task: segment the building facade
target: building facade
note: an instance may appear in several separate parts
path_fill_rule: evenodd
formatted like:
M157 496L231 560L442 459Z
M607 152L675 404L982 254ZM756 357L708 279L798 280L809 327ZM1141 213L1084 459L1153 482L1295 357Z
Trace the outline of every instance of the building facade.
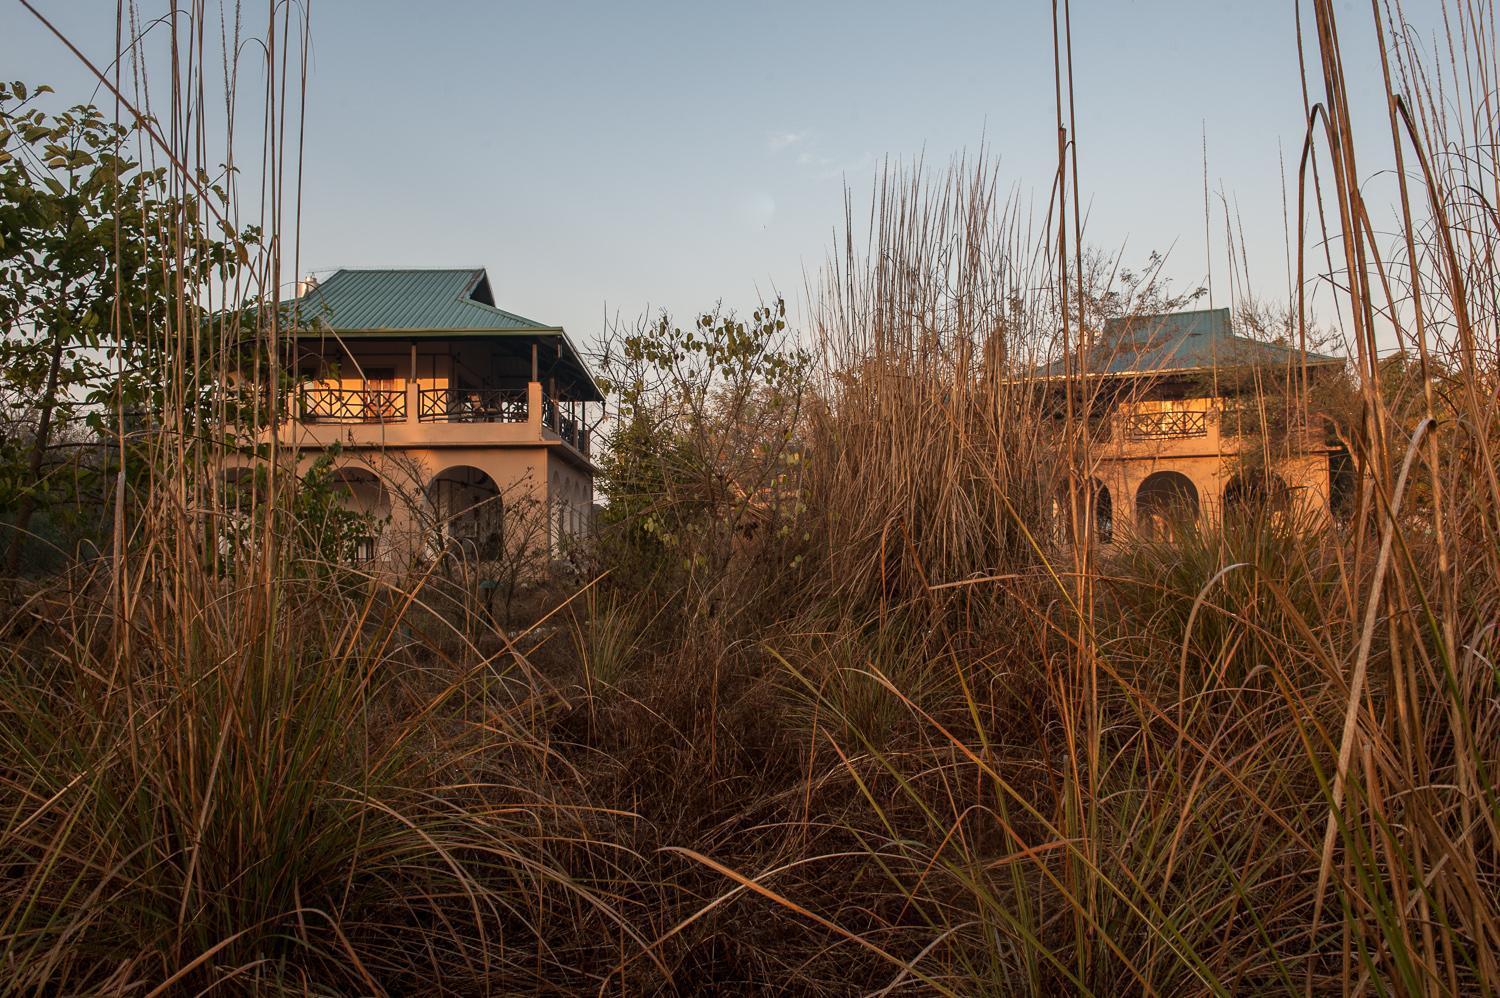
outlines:
M1062 392L1072 392L1075 412L1087 414L1091 438L1086 483L1079 500L1093 521L1093 537L1107 544L1124 532L1156 536L1187 520L1210 524L1239 508L1267 505L1310 523L1326 520L1338 505L1348 477L1347 462L1315 405L1319 390L1343 370L1343 360L1235 334L1228 308L1130 317L1107 322L1095 345L1070 365L1059 362L1037 371L1060 411Z
M319 283L301 285L288 315L295 339L288 365L296 387L287 402L288 416L271 430L303 474L323 455L333 455L333 477L350 509L365 515L372 528L360 545L359 558L410 562L454 549L476 560L559 557L590 522L593 504L592 426L602 394L565 331L498 309L484 269L463 270L339 270ZM231 477L253 473L253 461L241 460L226 473Z

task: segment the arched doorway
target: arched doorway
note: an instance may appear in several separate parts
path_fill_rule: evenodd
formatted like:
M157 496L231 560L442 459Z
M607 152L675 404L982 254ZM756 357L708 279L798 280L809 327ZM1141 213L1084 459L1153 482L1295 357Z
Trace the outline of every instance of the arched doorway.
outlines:
M219 475L220 499L226 508L248 513L270 499L271 477L271 468L263 464L225 467ZM283 470L281 482L285 483L289 473Z
M1085 489L1079 491L1078 498L1082 506L1077 512L1079 519L1092 516L1092 539L1095 543L1108 544L1113 540L1114 517L1112 496L1107 486L1097 479L1090 478ZM1073 543L1075 539L1074 516L1069 506L1071 500L1069 486L1065 483L1059 490L1054 506L1054 514L1057 525L1057 540Z
M482 560L497 558L502 547L504 519L500 492L494 480L481 469L462 465L449 468L434 477L427 487L427 496L435 521L440 550L447 551L456 548L468 557Z
M1275 517L1284 515L1289 511L1291 503L1290 491L1285 481L1274 473L1262 470L1244 472L1233 477L1224 488L1224 512L1226 517L1242 517L1264 515Z
M357 517L357 521L349 525L347 538L349 550L348 554L354 561L369 561L375 558L378 539L391 513L390 499L384 484L373 472L364 468L346 467L335 470L330 477L330 483L339 491L343 508Z
M1100 544L1108 544L1112 542L1114 521L1112 496L1107 486L1096 479L1090 479L1095 538Z
M1136 497L1136 510L1137 528L1144 537L1169 538L1176 528L1196 520L1199 514L1199 498L1196 488L1188 477L1178 472L1162 471L1148 476L1139 487Z

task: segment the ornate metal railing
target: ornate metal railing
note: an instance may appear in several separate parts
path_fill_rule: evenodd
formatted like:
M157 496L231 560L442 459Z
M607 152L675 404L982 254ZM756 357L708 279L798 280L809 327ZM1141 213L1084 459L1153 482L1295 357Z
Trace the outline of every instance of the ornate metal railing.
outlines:
M418 400L418 420L424 422L486 422L523 423L529 420L527 388L471 389L447 388L421 389Z
M544 425L558 434L562 439L584 455L589 455L590 433L582 422L568 415L565 410L560 410L551 398L543 398Z
M1131 439L1187 439L1207 436L1207 411L1181 410L1130 412L1126 418L1126 433Z
M302 420L314 422L345 423L375 423L404 421L406 417L406 389L342 388L310 386L302 390Z

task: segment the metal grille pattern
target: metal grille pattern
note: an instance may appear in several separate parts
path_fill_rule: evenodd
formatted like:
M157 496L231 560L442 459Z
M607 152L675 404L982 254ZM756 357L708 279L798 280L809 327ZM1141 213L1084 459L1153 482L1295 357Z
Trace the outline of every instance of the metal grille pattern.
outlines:
M1151 412L1137 412L1129 414L1127 425L1128 435L1134 439L1186 439L1207 436L1206 411L1177 410Z
M582 425L580 421L567 414L567 410L560 410L552 398L545 398L544 403L544 424L558 433L561 438L581 453L588 455L590 443L588 429Z
M404 389L382 389L307 387L302 392L302 418L308 421L336 423L375 423L404 421L406 417L406 393Z
M421 390L419 394L418 419L424 422L488 422L523 423L529 421L527 388L498 388L476 389L434 388Z

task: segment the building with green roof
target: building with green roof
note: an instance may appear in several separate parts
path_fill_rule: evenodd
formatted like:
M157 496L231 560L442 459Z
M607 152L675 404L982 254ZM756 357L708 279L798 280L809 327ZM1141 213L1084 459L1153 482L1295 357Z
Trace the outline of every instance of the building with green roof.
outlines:
M1094 444L1086 487L1068 499L1067 526L1088 521L1095 539L1108 543L1120 528L1158 535L1189 519L1214 519L1247 508L1268 508L1311 521L1327 517L1348 476L1346 458L1329 437L1310 400L1318 386L1340 376L1345 364L1340 358L1236 333L1229 308L1110 318L1086 350L1034 369L1027 380L1051 393L1055 412L1073 411L1088 419ZM1072 400L1071 410L1063 403L1065 389Z
M319 281L304 281L282 308L292 331L295 393L288 419L275 429L279 441L302 469L326 454L335 453L349 505L381 526L364 551L365 557L406 559L453 555L491 564L532 548L538 562L561 555L588 526L593 506L592 436L604 398L585 360L564 330L499 307L484 268L459 269L341 269Z

